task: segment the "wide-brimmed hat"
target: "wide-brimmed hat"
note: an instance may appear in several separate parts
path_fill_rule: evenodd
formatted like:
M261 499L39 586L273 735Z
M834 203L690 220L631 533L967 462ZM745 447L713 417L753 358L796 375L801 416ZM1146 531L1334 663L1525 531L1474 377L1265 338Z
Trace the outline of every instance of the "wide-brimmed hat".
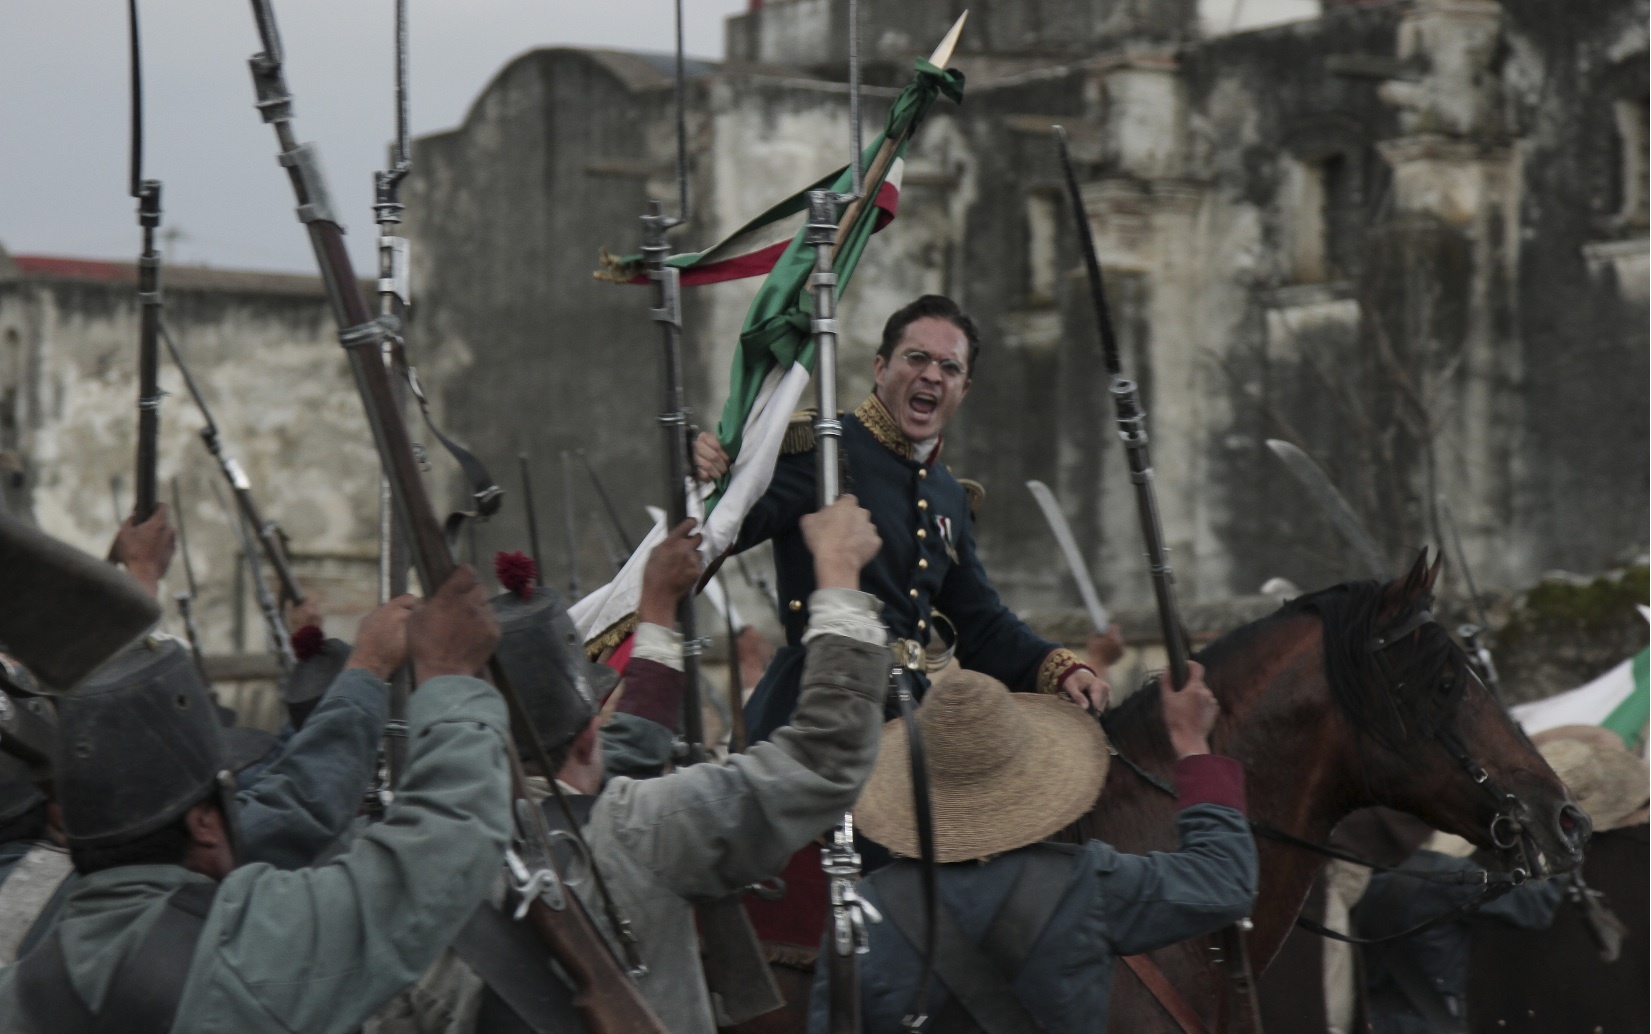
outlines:
M1062 697L1010 693L1003 684L979 672L957 669L943 673L931 686L917 715L926 758L938 861L953 862L987 857L1040 841L1080 818L1095 805L1110 765L1106 737L1096 720ZM878 760L854 811L857 826L868 837L906 857L919 856L908 741L899 719L885 726Z
M1603 832L1624 825L1626 820L1645 807L1651 795L1651 772L1646 761L1629 752L1619 737L1609 731L1590 726L1568 726L1545 731L1533 738L1541 754L1592 821L1596 832Z

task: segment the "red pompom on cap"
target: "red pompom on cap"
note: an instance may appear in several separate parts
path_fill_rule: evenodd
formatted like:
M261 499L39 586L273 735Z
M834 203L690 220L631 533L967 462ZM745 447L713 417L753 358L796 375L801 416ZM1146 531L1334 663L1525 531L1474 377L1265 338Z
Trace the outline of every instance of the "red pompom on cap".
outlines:
M512 552L500 551L494 557L494 568L497 579L506 590L515 594L524 601L532 599L536 585L538 573L536 564L531 557L521 552Z
M290 642L296 659L301 663L321 654L325 645L325 637L321 626L312 623L304 625L291 633Z

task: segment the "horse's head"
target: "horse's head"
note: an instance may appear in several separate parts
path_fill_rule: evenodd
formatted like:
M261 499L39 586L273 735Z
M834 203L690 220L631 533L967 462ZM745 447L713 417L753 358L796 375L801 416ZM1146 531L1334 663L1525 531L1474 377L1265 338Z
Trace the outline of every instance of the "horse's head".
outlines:
M1566 871L1579 866L1591 824L1499 700L1476 675L1465 654L1431 614L1432 591L1443 559L1429 566L1425 550L1405 577L1383 586L1347 586L1296 601L1318 611L1323 619L1326 677L1357 743L1356 776L1369 800L1413 813L1440 829L1502 854L1511 863L1539 876Z

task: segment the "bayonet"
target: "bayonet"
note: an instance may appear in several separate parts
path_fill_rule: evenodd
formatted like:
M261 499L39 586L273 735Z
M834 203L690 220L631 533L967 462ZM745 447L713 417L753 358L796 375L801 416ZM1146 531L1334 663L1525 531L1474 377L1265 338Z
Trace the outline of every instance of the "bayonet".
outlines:
M544 565L541 550L535 504L532 489L530 463L527 453L521 452L518 456L520 473L531 555L535 565L535 585L544 585Z
M728 749L730 754L744 753L746 746L746 731L743 717L744 689L739 657L738 640L743 623L722 578L718 576L711 579L705 586L706 594L723 619L727 637L729 674L728 703L729 732Z
M173 514L177 530L179 550L182 557L187 589L174 593L174 598L196 666L204 682L207 677L199 630L193 613L193 603L199 592L190 554L185 516L178 483L175 477L171 483Z
M212 491L230 524L245 557L254 597L263 618L270 649L277 656L284 677L297 662L291 643L290 631L282 614L279 602L266 581L253 537L249 532L244 515L226 501L216 481L211 481Z
M235 504L247 526L255 530L256 539L279 584L282 599L295 605L302 604L306 598L293 573L287 551L285 535L274 521L264 519L252 493L250 480L238 460L225 450L218 426L206 401L167 326L162 322L159 326L160 335L188 391L204 420L199 436L218 466L231 491Z
M614 556L616 570L622 567L636 548L627 533L617 511L587 453L581 448L578 455L598 496L619 545L623 550L622 554L616 553L610 547L610 554Z
M1266 446L1283 461L1293 476L1305 487L1338 532L1362 562L1371 576L1383 582L1393 576L1370 532L1323 470L1302 450L1290 442L1278 439L1267 439Z
M1137 383L1124 375L1119 347L1109 309L1090 224L1070 156L1066 133L1062 127L1054 126L1060 160L1071 203L1095 313L1118 431L1122 440L1136 494L1138 516L1145 543L1172 687L1179 691L1188 679L1188 649L1177 605L1174 582L1155 493L1145 411L1140 402Z
M577 600L580 595L579 562L579 538L575 515L575 491L570 456L568 450L562 450L560 455L563 493L563 522L568 560L569 600Z
M736 554L734 558L743 578L747 584L754 587L767 599L777 615L780 614L780 604L778 594L768 580L759 572L754 572L751 565L746 561L745 554Z
M1042 481L1030 480L1025 483L1037 503L1052 531L1073 577L1095 632L1104 634L1109 626L1108 616L1100 601L1091 578L1064 514L1050 489Z
M1465 623L1458 628L1458 634L1477 663L1482 680L1500 698L1499 676L1491 653L1481 637L1490 630L1490 623L1472 575L1453 514L1446 500L1441 496L1438 501L1439 514L1454 548L1468 589L1468 594L1479 624Z
M383 468L388 471L398 526L406 532L413 565L427 594L436 592L457 569L447 537L434 509L383 358L383 345L399 331L372 315L358 285L339 219L329 200L314 145L298 143L292 126L292 99L285 80L280 44L269 0L251 0L263 48L250 61L259 111L276 132L280 164L287 169L299 216L310 239L320 273ZM591 1030L665 1033L665 1028L619 965L577 896L569 896L567 909L551 909L539 897L532 900L525 918L581 991L575 1002ZM551 783L554 796L573 821L554 779L556 770L502 663L496 655L489 662L489 674L509 707L514 734ZM640 967L625 923L593 868L610 924L620 933L632 971ZM514 798L528 800L525 772L516 751L506 751ZM528 808L529 835L548 850L548 832L538 807ZM497 487L485 495L477 493L478 508L497 505Z
M151 516L158 502L157 480L160 392L158 331L161 305L161 257L156 248L156 234L161 221L161 182L143 177L143 108L140 52L141 48L137 0L128 0L129 21L131 94L131 136L130 193L137 201L138 222L142 230L143 243L138 265L138 297L141 311L140 328L137 455L134 480L133 524L141 523Z

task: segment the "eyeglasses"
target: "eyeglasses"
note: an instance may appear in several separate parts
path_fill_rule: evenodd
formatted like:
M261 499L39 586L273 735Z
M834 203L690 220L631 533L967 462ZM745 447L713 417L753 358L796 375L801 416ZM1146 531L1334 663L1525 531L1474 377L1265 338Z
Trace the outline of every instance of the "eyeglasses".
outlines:
M913 370L920 373L932 363L937 363L942 374L946 377L953 380L961 378L966 374L966 367L956 360L948 358L939 359L922 350L914 349L903 353L902 357Z

